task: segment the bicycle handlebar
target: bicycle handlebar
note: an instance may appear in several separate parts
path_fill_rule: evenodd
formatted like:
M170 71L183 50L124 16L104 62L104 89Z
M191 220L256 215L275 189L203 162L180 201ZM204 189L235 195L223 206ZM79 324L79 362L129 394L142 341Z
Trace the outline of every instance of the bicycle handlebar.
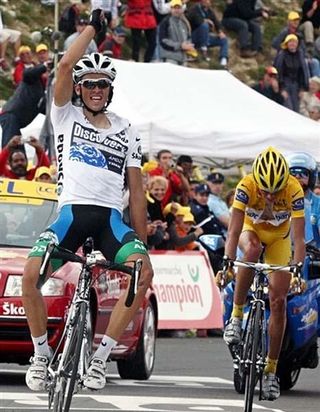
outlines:
M102 257L101 253L93 252L83 256L78 255L69 250L57 245L53 242L50 242L47 247L39 272L42 277L46 272L51 258L61 259L62 260L72 262L79 263L90 268L96 266L108 270L117 270L130 275L130 283L127 297L125 303L126 307L130 307L132 304L138 288L138 284L140 273L142 266L142 260L140 259L134 262L133 268L124 264L116 263L106 260Z
M243 267L253 269L259 271L275 271L280 270L292 272L296 271L297 265L285 265L287 266L280 265L276 265L258 262L249 262L233 260L229 259L229 263L230 262L232 266L239 267Z
M301 274L302 264L282 265L278 265L270 264L259 262L250 262L233 260L228 258L224 257L225 266L224 267L224 275L229 267L240 267L249 268L254 270L258 272L264 271L268 272L279 271L285 271L289 272L293 274L290 285L291 293L295 294L299 294L306 289L306 282L301 278Z

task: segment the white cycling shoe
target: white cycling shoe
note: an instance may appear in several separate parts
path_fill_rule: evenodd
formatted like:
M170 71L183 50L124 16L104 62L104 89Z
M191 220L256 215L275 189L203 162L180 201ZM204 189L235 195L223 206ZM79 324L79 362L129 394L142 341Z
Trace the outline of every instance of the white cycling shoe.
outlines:
M30 360L31 365L27 371L25 378L26 383L29 389L33 391L42 391L46 389L47 378L48 372L48 365L50 361L51 357L40 355L35 354Z
M103 389L106 383L106 372L107 370L106 361L100 358L95 357L94 356L90 362L86 377L85 378L83 382L84 386L90 389L96 390Z
M235 345L239 343L240 343L241 339L242 325L242 319L238 318L231 318L229 322L226 326L224 332L223 338L225 342L229 345Z
M267 374L263 374L262 383L262 399L265 400L272 401L277 399L280 395L280 385L278 377L274 374L273 373L269 373Z

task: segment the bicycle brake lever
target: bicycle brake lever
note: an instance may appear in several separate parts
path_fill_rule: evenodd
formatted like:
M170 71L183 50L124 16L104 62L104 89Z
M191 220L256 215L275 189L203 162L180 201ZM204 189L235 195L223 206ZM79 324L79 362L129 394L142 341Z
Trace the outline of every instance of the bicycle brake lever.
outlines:
M132 304L134 299L137 292L139 279L142 266L142 259L137 259L139 260L135 261L131 275L130 281L127 298L126 297L125 306L129 308Z
M44 275L47 270L47 269L51 255L55 247L55 243L53 242L52 242L48 244L44 257L43 261L40 268L39 275L42 276Z

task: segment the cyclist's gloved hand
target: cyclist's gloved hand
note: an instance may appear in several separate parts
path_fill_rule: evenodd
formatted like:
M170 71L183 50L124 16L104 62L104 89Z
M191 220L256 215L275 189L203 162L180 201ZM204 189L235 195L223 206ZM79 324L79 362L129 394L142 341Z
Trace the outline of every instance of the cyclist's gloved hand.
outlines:
M300 277L302 272L303 264L304 263L300 262L296 264L293 271L293 275L297 277Z
M295 267L293 272L292 275L290 283L290 292L293 294L298 294L302 293L307 289L307 285L305 280L301 277L301 273L303 265L303 263L299 262Z
M102 30L104 18L104 14L102 10L100 9L96 9L91 12L90 20L89 25L93 26L95 30L96 34L100 32Z
M228 283L230 283L235 277L234 269L232 263L233 262L229 260L227 256L223 256L223 269L217 272L216 276L215 277L215 281L218 287L221 289L226 287Z

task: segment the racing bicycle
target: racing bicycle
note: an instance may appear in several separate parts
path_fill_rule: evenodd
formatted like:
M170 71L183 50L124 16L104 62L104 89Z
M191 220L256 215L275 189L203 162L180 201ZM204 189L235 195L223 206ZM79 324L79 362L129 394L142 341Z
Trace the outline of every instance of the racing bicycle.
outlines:
M277 270L293 272L297 278L296 287L299 294L301 286L300 272L297 269L297 265L287 266L278 266L259 262L257 263L224 259L225 274L228 266L251 268L254 272L254 277L251 289L252 293L249 297L247 317L241 340L239 344L229 345L229 349L233 359L234 371L234 385L235 389L238 393L245 394L244 405L245 403L244 412L252 412L252 407L255 387L259 382L259 400L262 400L262 377L266 362L268 338L267 333L266 300L268 293L268 274Z
M48 366L48 380L47 384L49 408L56 412L69 412L73 394L83 387L83 382L89 363L92 346L91 315L90 308L90 289L95 279L93 275L95 268L120 271L130 276L130 281L125 306L130 307L137 291L137 287L142 264L142 260L133 261L133 267L123 264L119 264L105 260L100 252L93 250L93 238L88 238L83 246L83 257L53 243L48 245L40 270L40 275L46 273L51 258L61 259L66 262L75 262L81 264L81 269L76 290L70 305L63 333L59 343Z

